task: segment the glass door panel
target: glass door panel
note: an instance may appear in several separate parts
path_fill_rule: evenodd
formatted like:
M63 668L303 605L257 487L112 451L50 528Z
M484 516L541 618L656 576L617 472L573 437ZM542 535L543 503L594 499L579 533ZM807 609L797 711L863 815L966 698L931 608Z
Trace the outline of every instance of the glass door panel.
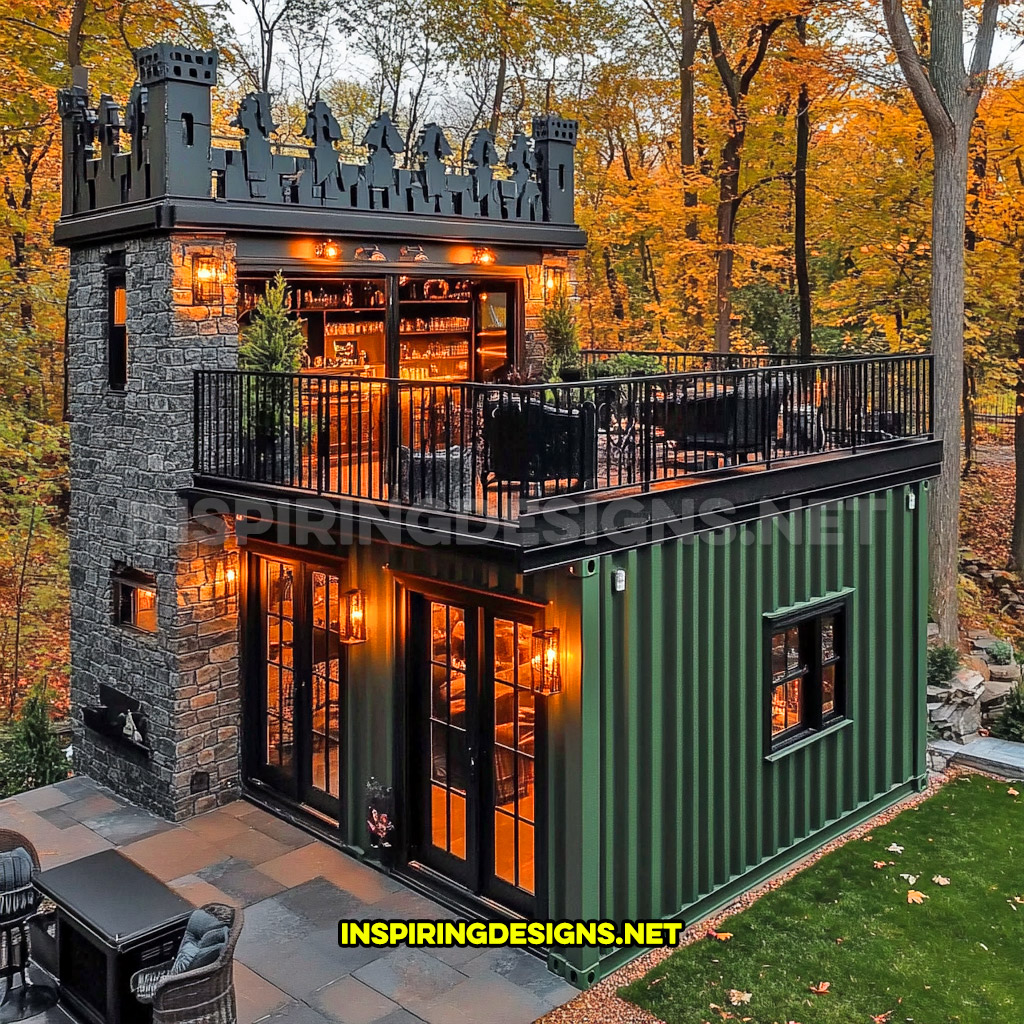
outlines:
M340 640L339 626L342 588L340 577L324 569L253 555L252 571L259 584L259 619L262 656L252 681L257 688L254 703L259 709L259 758L250 767L252 774L280 794L340 821L342 788L342 736L347 652Z
M493 872L495 878L528 894L534 894L534 812L535 778L534 763L535 697L532 691L530 656L532 626L508 619L493 618L493 710L492 759L494 851Z
M310 784L313 792L309 794L309 802L323 806L322 796L340 802L341 706L344 649L340 640L341 584L337 576L321 570L311 572L312 599L311 672Z
M412 808L410 856L479 894L525 914L533 912L537 887L536 858L536 713L539 705L532 691L531 664L532 620L524 621L477 606L412 594L410 600L410 750L412 777L422 779L421 797Z
M430 755L430 786L431 842L434 848L462 861L467 860L467 802L469 767L469 744L467 728L466 643L466 613L464 609L443 602L431 602L429 611L431 636Z
M512 366L515 359L511 342L513 321L513 294L511 285L496 282L480 284L476 290L474 352L475 356L474 379L481 382L489 382Z
M295 785L295 613L295 567L288 563L261 558L261 588L263 611L261 629L263 636L262 697L263 713L262 761L271 776L277 778L285 790L294 791Z

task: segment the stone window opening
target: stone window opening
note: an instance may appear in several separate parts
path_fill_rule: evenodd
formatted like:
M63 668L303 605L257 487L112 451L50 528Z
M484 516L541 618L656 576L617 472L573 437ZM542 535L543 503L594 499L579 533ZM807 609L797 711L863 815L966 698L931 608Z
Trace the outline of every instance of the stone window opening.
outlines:
M126 322L127 317L125 252L119 251L108 255L106 268L107 282L107 361L109 386L112 390L121 391L126 390L128 371L128 348Z
M113 578L116 622L120 625L150 633L157 631L156 586L156 577L152 574L129 568L116 569Z

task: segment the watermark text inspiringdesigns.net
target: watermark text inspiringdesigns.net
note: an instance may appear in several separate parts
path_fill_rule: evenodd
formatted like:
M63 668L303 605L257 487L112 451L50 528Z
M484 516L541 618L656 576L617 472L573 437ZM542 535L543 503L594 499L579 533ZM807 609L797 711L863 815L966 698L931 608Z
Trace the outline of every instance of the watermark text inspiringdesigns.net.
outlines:
M214 544L224 542L225 518L232 520L239 546L254 538L302 547L349 545L364 546L381 540L397 544L410 540L422 547L463 547L489 543L507 543L518 546L576 543L585 546L603 541L624 547L676 539L691 543L729 544L738 536L743 544L771 543L773 531L757 527L759 522L774 520L776 531L792 542L823 548L843 543L848 506L843 501L817 505L813 516L798 514L811 506L801 500L763 501L740 507L719 499L696 501L686 498L665 502L655 497L643 503L626 498L600 506L575 506L570 510L551 507L517 523L475 519L429 510L393 507L368 509L311 497L296 505L245 498L232 501L208 496L197 499L192 515ZM856 506L861 543L870 543L874 535L872 520L887 509L885 496L867 495Z
M609 920L480 922L418 920L341 920L338 924L338 945L344 947L387 947L401 945L412 947L516 947L585 946L648 947L677 945L686 926L683 922L637 921L614 922Z

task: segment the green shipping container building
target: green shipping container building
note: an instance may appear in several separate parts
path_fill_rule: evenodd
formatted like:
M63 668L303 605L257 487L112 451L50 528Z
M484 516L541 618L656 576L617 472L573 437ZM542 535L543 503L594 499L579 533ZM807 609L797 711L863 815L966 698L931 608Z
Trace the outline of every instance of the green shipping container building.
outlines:
M68 401L71 424L71 678L75 769L173 821L241 799L251 800L473 919L694 920L924 782L927 488L942 459L933 433L930 355L875 355L803 359L772 353L663 352L663 374L612 377L601 352L589 351L584 379L537 380L546 352L541 313L559 296L574 299L574 264L586 240L573 215L574 122L547 113L514 141L504 176L493 174L495 142L482 132L466 168L445 166L443 134L431 125L416 148L424 158L404 167L385 114L372 125L368 160L348 164L333 147L326 103L310 104L308 148L273 144L264 94L246 96L238 141L210 134L218 54L164 43L138 53L138 80L124 121L109 96L94 107L84 81L62 92L63 214L55 238L69 248ZM279 272L298 353L296 366L239 350ZM575 985L587 986L636 951L553 946L535 951Z

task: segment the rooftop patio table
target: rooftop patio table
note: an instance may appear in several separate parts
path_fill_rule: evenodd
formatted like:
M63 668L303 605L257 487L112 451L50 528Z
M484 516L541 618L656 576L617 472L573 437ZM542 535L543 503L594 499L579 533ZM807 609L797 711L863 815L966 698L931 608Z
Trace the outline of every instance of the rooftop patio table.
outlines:
M151 1008L138 1003L130 993L129 982L134 971L173 959L193 906L116 850L107 850L36 874L35 885L57 905L57 969L61 1001L93 1024L144 1024L151 1019Z

